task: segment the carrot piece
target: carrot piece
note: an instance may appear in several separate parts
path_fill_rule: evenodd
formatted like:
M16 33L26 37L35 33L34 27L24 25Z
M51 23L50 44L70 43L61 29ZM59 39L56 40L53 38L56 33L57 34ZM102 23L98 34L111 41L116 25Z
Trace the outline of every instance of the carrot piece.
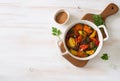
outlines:
M79 43L81 42L83 37L80 35L76 38L76 42Z
M87 54L83 51L79 51L77 56L80 57L87 57Z
M74 30L74 34L77 36L79 36L79 35L78 31Z
M74 28L75 31L78 31L83 29L83 26L80 24L76 24Z
M92 33L92 30L88 25L84 25L84 31L88 33L88 34Z

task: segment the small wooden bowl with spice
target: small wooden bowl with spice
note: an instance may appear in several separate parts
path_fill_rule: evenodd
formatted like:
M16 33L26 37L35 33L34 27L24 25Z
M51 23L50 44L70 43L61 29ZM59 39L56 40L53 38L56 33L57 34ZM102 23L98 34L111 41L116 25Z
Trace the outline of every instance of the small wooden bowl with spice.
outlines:
M67 23L69 19L70 16L68 11L64 10L65 9L61 9L59 10L55 13L54 18L55 22L62 25Z

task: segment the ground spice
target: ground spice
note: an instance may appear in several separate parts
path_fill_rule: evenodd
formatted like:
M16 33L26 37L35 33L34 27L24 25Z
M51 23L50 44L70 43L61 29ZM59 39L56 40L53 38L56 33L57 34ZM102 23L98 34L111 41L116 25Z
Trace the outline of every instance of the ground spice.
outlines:
M67 20L68 16L66 12L62 12L58 13L55 19L56 21L57 22L61 24L62 24Z

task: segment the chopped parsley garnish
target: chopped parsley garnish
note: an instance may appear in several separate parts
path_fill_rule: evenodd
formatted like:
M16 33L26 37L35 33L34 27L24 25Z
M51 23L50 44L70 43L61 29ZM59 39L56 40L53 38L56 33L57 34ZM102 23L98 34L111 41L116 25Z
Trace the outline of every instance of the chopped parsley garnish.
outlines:
M109 58L108 54L106 53L104 53L101 57L101 59L106 60L110 59Z
M94 23L94 24L98 25L97 26L105 24L104 23L104 22L101 16L99 15L93 15Z

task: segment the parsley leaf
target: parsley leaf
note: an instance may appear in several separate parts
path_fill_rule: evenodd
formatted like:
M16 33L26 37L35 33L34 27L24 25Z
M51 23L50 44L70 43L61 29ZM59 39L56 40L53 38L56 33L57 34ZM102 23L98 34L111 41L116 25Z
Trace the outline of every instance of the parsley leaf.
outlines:
M109 58L107 53L104 53L101 57L101 59L106 60L110 59Z
M57 36L60 40L60 35L62 34L61 30L54 27L52 27L52 35Z
M104 22L101 16L99 15L93 15L94 22L97 26L105 24L104 23Z

